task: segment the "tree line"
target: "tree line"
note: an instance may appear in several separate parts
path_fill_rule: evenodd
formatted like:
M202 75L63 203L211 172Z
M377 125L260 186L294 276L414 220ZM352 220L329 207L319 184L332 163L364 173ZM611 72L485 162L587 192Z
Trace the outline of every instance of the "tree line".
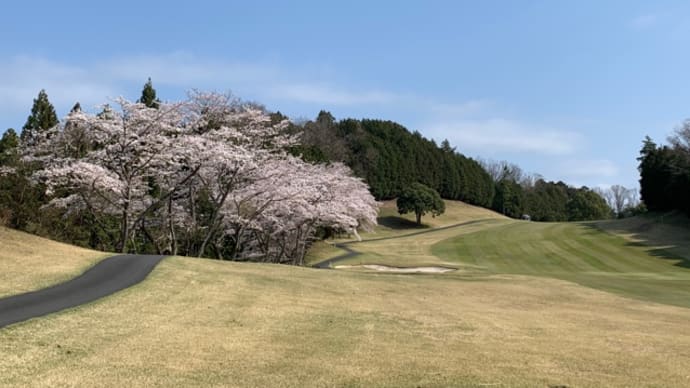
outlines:
M420 183L435 190L445 199L458 200L479 206L490 207L494 193L494 185L491 178L478 162L459 153L445 139L439 147L433 140L426 139L418 132L410 132L400 124L390 121L362 119L345 119L337 122L329 112L321 111L315 120L303 124L302 146L295 152L304 154L308 158L316 160L339 161L351 167L355 174L365 179L376 199L385 200L396 198L407 188L414 183Z
M446 199L457 200L492 209L514 218L527 216L536 221L573 221L608 218L612 208L628 209L631 202L614 196L584 187L574 188L562 182L549 182L537 175L524 174L518 166L504 162L487 162L464 156L445 140L439 144L392 121L364 119L337 119L322 110L314 120L294 124L281 114L227 95L193 92L188 100L165 104L159 100L149 78L137 102L118 100L115 107L106 104L98 114L85 113L77 103L61 123L44 90L40 92L19 135L11 128L0 138L0 223L51 238L108 251L166 252L196 256L300 263L312 240L339 231L356 234L358 228L370 228L375 224L377 201L396 198L422 184ZM652 156L645 166L671 152L677 153L682 144L678 142L669 147L646 146Z
M648 137L644 139L639 158L640 186L640 192L642 200L647 208L651 211L671 211L676 210L681 211L690 216L690 121L686 120L680 128L675 131L674 135L668 138L668 144L658 145Z
M602 192L584 186L579 188L570 186L563 182L546 181L539 174L525 174L519 166L506 162L482 161L482 164L489 173L494 181L496 186L492 209L510 217L517 218L523 217L535 221L555 222L560 221L578 221L604 219L611 217L611 210Z
M494 210L510 217L517 218L528 215L534 221L577 221L608 218L612 212L601 194L587 187L573 188L562 182L547 182L537 175L524 174L518 166L505 162L492 162L475 160L460 153L445 140L438 146L435 141L424 138L419 132L411 132L401 125L391 121L345 119L337 122L329 112L321 111L315 119L302 124L304 129L302 143L297 152L315 160L327 160L340 161L350 166L357 175L365 179L375 197L380 200L397 198L415 183L420 183L433 189L444 199L458 200Z

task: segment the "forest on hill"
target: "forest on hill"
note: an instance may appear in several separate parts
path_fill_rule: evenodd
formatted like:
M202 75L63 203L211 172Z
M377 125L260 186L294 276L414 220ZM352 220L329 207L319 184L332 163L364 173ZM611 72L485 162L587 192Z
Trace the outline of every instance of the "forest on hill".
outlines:
M301 144L294 152L303 154L307 159L318 161L340 161L350 166L357 175L365 179L373 195L380 200L396 198L404 189L413 183L418 182L434 189L445 199L462 201L494 210L513 218L527 216L536 221L578 221L608 218L612 215L610 206L600 193L587 187L575 188L563 182L546 181L537 175L524 174L517 166L508 163L482 162L463 155L445 139L439 146L434 140L425 139L418 131L411 132L401 125L391 121L364 119L360 120L348 119L337 121L329 112L321 111L316 118L303 124L303 136Z
M107 105L96 116L82 112L78 102L62 122L44 91L40 92L21 131L7 130L0 140L0 224L63 241L104 250L166 252L224 258L270 260L266 257L277 254L278 261L300 263L311 241L337 231L356 231L357 227L371 227L375 216L375 200L394 199L413 184L420 183L438 192L443 199L456 200L491 209L514 218L528 218L535 221L576 221L600 219L644 209L625 196L634 192L617 186L610 193L546 180L535 174L527 174L511 163L476 160L461 153L445 139L439 144L392 121L372 119L335 119L329 112L321 111L314 120L294 123L279 112L273 113L254 103L246 103L232 96L198 94L187 102L161 103L150 80L145 85L137 104L121 100L119 112ZM677 209L689 212L688 125L663 147L646 140L640 159L642 198L651 210ZM149 155L158 165L147 159L137 176L111 168L125 158L140 164L142 155ZM115 188L93 186L108 177ZM136 193L135 197L120 198L123 187ZM120 147L123 155L113 158L111 147ZM161 144L168 144L178 155L168 152ZM133 127L141 133L122 135ZM153 137L151 127L163 128ZM279 193L277 186L292 193ZM241 213L254 208L251 216Z

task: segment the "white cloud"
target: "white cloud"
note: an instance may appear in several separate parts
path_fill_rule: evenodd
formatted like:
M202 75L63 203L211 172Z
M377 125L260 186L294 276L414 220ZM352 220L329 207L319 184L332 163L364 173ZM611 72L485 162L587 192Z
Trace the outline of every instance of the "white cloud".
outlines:
M432 111L440 115L458 117L463 117L481 112L486 110L490 107L491 103L490 101L483 99L476 99L478 100L473 100L462 103L451 104L443 103L436 103L429 100L427 103Z
M294 83L280 85L268 88L268 92L271 97L282 100L291 100L310 103L317 103L329 105L354 105L373 104L384 105L403 100L403 97L395 94L383 91L356 91L341 90L325 84Z
M320 107L377 105L398 106L415 106L429 109L436 103L413 96L393 93L388 91L353 87L343 87L337 84L337 80L319 80L308 74L301 74L300 71L261 64L206 59L183 53L121 57L98 62L73 64L33 57L22 56L0 60L0 113L8 117L23 112L28 113L28 108L40 89L46 89L52 102L63 111L79 100L85 108L105 102L109 99L124 94L132 95L132 86L141 84L150 76L156 86L177 88L181 91L192 88L241 91L251 93L254 99L316 104Z
M619 169L614 162L606 159L600 159L596 160L569 160L562 163L559 170L565 175L572 176L576 178L609 178L617 176L619 172Z
M330 73L323 75L273 65L202 58L183 53L156 55L124 56L95 62L78 64L41 58L21 56L0 59L0 116L10 126L20 126L29 112L31 101L43 87L60 114L64 114L78 100L86 110L120 95L135 96L147 77L152 77L154 84L180 94L190 88L225 90L232 89L242 97L255 99L279 107L292 104L313 113L323 108L347 111L371 112L371 117L381 117L381 112L391 112L397 116L390 118L397 120L412 117L411 129L419 129L425 136L441 140L445 138L465 154L506 159L519 163L536 158L550 161L548 165L538 170L551 176L566 177L570 180L595 181L610 181L619 171L610 161L582 162L561 162L564 156L582 153L584 138L575 131L549 126L540 126L501 117L500 109L494 106L492 101L480 99L461 102L450 102L413 94L374 88L359 87L336 78Z
M659 24L661 19L661 15L657 13L648 13L646 14L638 15L631 20L630 23L633 28L642 30L653 27Z
M318 76L300 69L291 69L265 64L203 58L181 52L165 54L125 56L77 64L26 56L0 59L0 114L6 119L15 122L28 113L31 102L40 89L46 89L53 103L62 115L78 100L84 108L89 109L121 95L136 96L137 90L149 76L157 87L174 89L180 94L191 88L221 90L231 90L243 97L274 105L301 104L314 111L324 108L351 107L362 108L374 112L381 108L414 112L417 117L469 117L486 109L489 104L487 100L476 100L459 103L447 103L423 96L343 84L343 80L335 79L331 76Z
M78 100L89 103L103 102L104 97L114 95L116 88L107 78L101 79L94 73L83 68L41 59L25 57L17 57L4 61L0 61L0 113L9 114L19 111L28 113L31 102L40 89L46 89L52 102L56 105L63 106L70 106Z
M263 84L280 76L280 72L277 68L256 63L247 63L228 61L223 61L201 58L181 52L159 55L145 55L115 58L93 65L95 69L110 79L124 81L141 82L142 77L151 77L159 84L183 87L204 87L213 86L217 87L232 86L238 83L242 84L257 83Z
M550 155L565 155L574 153L581 141L580 135L574 132L551 128L541 128L506 119L495 118L483 120L460 120L440 122L429 125L425 132L437 139L447 138L452 143L463 149L481 153L499 153L503 152L514 153L534 153Z

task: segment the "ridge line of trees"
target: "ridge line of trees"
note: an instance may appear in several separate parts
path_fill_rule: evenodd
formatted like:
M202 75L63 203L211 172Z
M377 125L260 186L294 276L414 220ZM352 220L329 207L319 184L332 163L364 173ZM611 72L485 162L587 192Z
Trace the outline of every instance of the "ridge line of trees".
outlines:
M343 162L368 183L374 196L380 201L399 197L405 189L417 182L427 186L439 193L443 199L460 200L470 204L492 209L510 217L519 218L528 214L534 221L577 221L610 218L611 212L605 200L595 191L586 187L572 188L562 182L548 182L538 175L527 175L517 166L503 162L495 163L475 160L460 153L445 140L438 146L435 141L426 139L418 132L411 132L401 125L391 121L345 119L337 122L329 112L321 111L316 118L303 124L304 129L301 145L295 152L313 160Z
M104 250L148 250L235 259L273 255L299 263L312 239L339 231L356 232L357 227L371 227L375 221L376 201L396 198L415 184L425 185L445 199L457 200L492 209L516 219L527 215L534 221L576 221L606 218L640 209L635 192L616 185L608 191L571 187L562 182L548 182L538 175L524 174L518 166L504 162L489 162L466 157L444 140L440 145L392 121L365 119L345 119L338 121L328 112L322 110L314 120L295 124L278 112L272 114L259 105L216 94L192 93L188 101L173 104L161 102L149 77L137 102L118 100L118 110L107 104L95 115L86 114L77 102L63 122L59 121L44 89L39 92L20 134L10 128L0 139L0 222L29 232ZM684 195L688 192L688 123L661 148L647 138L640 155L642 198L653 210L670 208L689 211ZM301 196L305 208L324 213L317 217L304 217L304 223L280 226L285 234L262 236L256 224L264 211L278 211L278 219L288 217L290 211L276 204L295 200L310 184L322 188L311 200ZM271 196L265 182L278 183L281 165L287 165L298 178L282 184L295 190L290 194ZM211 174L205 164L214 159L207 151L227 152L230 146L246 147L230 156L238 165L227 165ZM321 201L335 203L338 197L349 198L342 187L348 187L360 201L360 206L324 209ZM98 185L118 184L119 195L96 193ZM339 188L315 176L320 174L347 183ZM244 193L244 199L236 197L239 181L254 188ZM131 170L102 169L107 157L111 165L122 164ZM130 160L117 159L111 146ZM228 227L228 219L247 223ZM260 170L257 165L271 166L272 171ZM265 221L278 229L279 220ZM327 216L328 211L342 212L340 216ZM138 209L125 208L138 200ZM143 158L143 166L137 166L136 157ZM99 154L101 166L93 160ZM163 164L176 171L164 171ZM195 226L185 230L185 222ZM274 247L282 239L281 250Z

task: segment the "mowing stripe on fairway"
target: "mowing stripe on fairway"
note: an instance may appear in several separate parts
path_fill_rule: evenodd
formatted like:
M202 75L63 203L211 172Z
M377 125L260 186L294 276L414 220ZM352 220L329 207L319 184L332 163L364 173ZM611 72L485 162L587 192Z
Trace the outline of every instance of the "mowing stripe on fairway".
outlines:
M582 285L646 300L686 307L690 307L690 270L680 265L685 259L662 249L631 243L623 238L603 231L590 224L582 223L551 223L513 222L508 224L462 235L439 242L432 247L432 254L441 259L462 264L472 264L483 268L485 273L502 274L514 274L551 277L575 282Z

